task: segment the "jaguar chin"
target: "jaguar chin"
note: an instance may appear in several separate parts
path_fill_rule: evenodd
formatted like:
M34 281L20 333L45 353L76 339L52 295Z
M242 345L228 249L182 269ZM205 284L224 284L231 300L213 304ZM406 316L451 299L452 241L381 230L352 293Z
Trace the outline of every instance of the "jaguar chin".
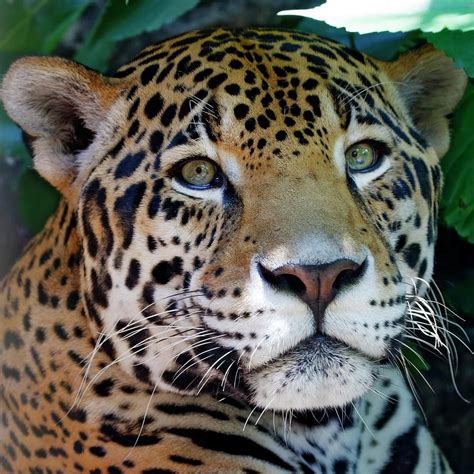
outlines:
M361 396L372 387L377 368L376 363L366 356L336 340L331 339L324 336L312 336L277 358L246 374L245 378L251 392L250 402L260 407L282 411L287 410L310 410L328 408L343 407Z

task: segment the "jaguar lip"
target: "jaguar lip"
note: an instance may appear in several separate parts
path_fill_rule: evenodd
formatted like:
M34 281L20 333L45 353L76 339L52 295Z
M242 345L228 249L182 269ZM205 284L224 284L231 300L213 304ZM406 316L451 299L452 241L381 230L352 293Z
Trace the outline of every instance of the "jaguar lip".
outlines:
M379 357L374 357L359 350L334 337L319 333L317 333L301 341L296 345L281 353L266 362L264 366L268 366L294 354L295 352L312 354L316 351L321 351L325 352L333 350L345 350L357 354L374 363L384 363L388 361L388 356L382 359ZM256 367L250 371L254 370L258 371L260 367ZM321 353L321 357L327 356L328 354Z

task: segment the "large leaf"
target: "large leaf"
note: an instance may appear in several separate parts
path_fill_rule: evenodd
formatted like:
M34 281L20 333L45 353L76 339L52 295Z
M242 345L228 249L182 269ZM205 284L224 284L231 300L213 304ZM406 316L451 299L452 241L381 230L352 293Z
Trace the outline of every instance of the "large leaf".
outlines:
M199 0L181 0L177 1L159 0L133 0L128 3L109 0L103 14L76 56L77 60L89 66L103 71L107 70L107 63L114 50L116 42L146 32L155 30L172 21L197 5Z
M17 192L17 203L19 213L25 225L31 233L36 233L42 229L49 216L53 213L57 206L59 201L59 193L53 188L33 169L27 169L21 176L19 180Z
M395 32L400 31L409 31L419 29L428 32L436 32L445 28L466 31L474 29L474 0L392 0L388 1L378 0L329 0L323 5L309 9L280 11L278 15L299 15L323 21L335 27L342 27L349 31L364 33L387 31Z
M66 31L84 10L91 0L18 0L12 1L0 0L0 30L1 34L0 45L0 53L14 53L18 55L33 54L50 54L57 45Z
M474 85L468 85L465 95L454 115L453 122L453 131L450 149L442 161L445 180L444 190L441 202L442 218L448 226L455 228L458 233L470 242L474 244L474 135L473 131L474 117Z
M321 21L317 21L305 18L295 27L299 30L312 33L332 39L353 48L364 52L372 56L382 60L392 60L400 50L403 49L405 44L412 39L419 36L417 32L403 33L393 33L387 32L379 33L361 34L349 32L342 28L337 28L329 25Z
M424 35L428 41L438 48L442 49L446 54L452 58L457 66L464 68L469 76L474 77L474 50L472 46L474 43L474 31L463 32L461 31L451 31L446 29L436 33L425 33Z
M452 306L463 315L474 318L474 299L472 293L474 286L474 270L469 276L459 282L457 282L455 286L445 291L445 296L449 304Z

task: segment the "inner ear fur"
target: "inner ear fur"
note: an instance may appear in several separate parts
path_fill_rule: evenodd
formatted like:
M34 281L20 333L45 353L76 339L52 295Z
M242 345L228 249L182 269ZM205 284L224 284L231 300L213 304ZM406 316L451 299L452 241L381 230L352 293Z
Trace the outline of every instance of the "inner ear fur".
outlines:
M23 130L33 150L35 167L41 175L65 195L69 192L79 168L78 153L88 147L92 141L97 130L120 93L120 87L116 80L105 77L94 71L72 61L53 57L27 57L18 60L12 64L4 78L1 89L1 96L6 112Z
M428 44L426 44L401 56L395 62L383 64L391 80L395 82L396 89L407 107L417 129L423 134L440 158L447 152L449 145L449 123L448 118L463 95L467 81L467 77L464 71L454 65L453 61L441 51Z

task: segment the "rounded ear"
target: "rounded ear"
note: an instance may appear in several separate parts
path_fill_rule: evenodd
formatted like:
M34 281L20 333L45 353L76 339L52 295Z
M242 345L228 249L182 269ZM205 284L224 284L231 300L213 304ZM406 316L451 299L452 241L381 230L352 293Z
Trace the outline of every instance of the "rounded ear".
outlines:
M18 60L12 64L4 78L1 89L1 98L7 113L24 131L33 151L34 164L39 173L61 192L65 195L69 193L80 166L79 153L90 145L94 138L96 131L121 92L117 82L72 61L51 57L27 57Z
M441 51L428 44L400 56L396 61L384 64L385 69L392 80L413 119L416 127L420 130L440 158L447 152L449 145L449 126L448 117L462 97L467 83L467 76L462 69L455 67L454 62Z

